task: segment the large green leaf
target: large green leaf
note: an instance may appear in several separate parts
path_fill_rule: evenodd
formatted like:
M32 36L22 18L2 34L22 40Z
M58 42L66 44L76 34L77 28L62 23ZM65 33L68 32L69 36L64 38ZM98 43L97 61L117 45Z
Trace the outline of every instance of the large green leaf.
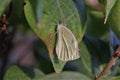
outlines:
M43 76L45 75L40 71L38 69L34 69L25 67L19 67L21 66L17 67L19 66L13 66L9 68L5 75L4 80L37 80L41 78Z
M49 0L49 2L46 0L37 0L33 2L37 4L35 5L33 4L31 0L26 0L26 4L24 8L26 18L28 22L31 27L39 37L44 42L47 47L51 61L52 61L54 68L56 72L61 72L61 71L63 68L66 62L64 60L64 62L57 59L54 55L55 52L54 51L55 44L56 38L55 33L56 35L56 25L57 25L59 21L61 21L65 20L67 24L67 27L73 32L76 37L77 37L79 43L81 41L84 34L85 27L84 26L82 27L81 25L80 16L79 16L77 8L76 9L75 5L72 0ZM36 17L39 16L37 15L37 11L39 12L43 11L43 15L42 13L38 15L41 15L41 19L39 19L40 17ZM40 6L39 5L42 5L38 3L42 3L43 5L44 6ZM39 6L39 8L40 9L36 8L38 7ZM39 10L41 10L39 11L37 10ZM42 22L39 22L40 21Z
M45 76L39 80L93 80L80 73L76 72L61 72L63 73L57 74L55 73L47 75L48 76Z
M111 53L110 55L110 53L109 42L104 41L97 39L95 39L85 36L83 40L83 41L80 46L81 46L81 54L82 58L81 56L82 61L85 66L86 69L91 73L95 75L98 75L103 69L106 63L109 61Z
M120 39L120 21L119 23L120 19L120 0L117 0L114 6L112 7L109 17L108 16L110 26L119 39Z
M53 68L48 55L47 53L48 53L46 50L46 48L44 44L44 43L41 42L43 41L37 41L36 46L35 45L36 49L35 52L40 54L36 54L36 56L40 63L40 67L44 73L49 73L54 72ZM84 65L81 60L82 59L76 59L78 60L69 61L64 68L64 70L69 70L72 71L70 70L75 71L85 74L87 76L92 77L90 78L94 78L94 75L89 72ZM39 46L40 45L42 46ZM80 49L81 51L81 48Z
M107 19L111 11L117 0L106 0L105 13L106 19Z
M10 2L10 0L0 0L0 16L1 16L8 6Z
M108 38L109 28L108 26L103 23L104 15L103 17L103 12L94 11L90 11L89 14L88 19L87 32L86 30L87 35L97 38Z

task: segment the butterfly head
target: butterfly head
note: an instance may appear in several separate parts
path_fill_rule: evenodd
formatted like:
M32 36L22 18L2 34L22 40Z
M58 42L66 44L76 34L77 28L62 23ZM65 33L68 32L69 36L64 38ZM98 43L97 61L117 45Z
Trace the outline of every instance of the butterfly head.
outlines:
M66 22L64 21L60 21L57 26L58 31L60 28L61 28L66 26Z

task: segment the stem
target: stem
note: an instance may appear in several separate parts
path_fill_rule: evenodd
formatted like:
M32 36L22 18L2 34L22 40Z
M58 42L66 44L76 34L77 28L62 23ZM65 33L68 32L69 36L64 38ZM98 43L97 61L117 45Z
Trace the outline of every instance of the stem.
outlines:
M111 68L111 67L115 65L116 60L120 57L120 46L118 46L117 49L109 62L105 67L102 72L101 72L99 76L96 76L95 80L98 80L100 78L105 77L105 76Z

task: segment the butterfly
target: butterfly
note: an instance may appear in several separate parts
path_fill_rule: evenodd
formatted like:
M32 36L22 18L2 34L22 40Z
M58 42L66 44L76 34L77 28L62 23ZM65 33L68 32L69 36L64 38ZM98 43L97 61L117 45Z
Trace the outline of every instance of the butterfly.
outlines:
M77 40L70 29L67 28L65 23L63 21L62 23L58 23L57 28L57 38L56 49L56 53L58 57L59 60L63 61L67 61L74 60L80 58L80 56L78 44Z

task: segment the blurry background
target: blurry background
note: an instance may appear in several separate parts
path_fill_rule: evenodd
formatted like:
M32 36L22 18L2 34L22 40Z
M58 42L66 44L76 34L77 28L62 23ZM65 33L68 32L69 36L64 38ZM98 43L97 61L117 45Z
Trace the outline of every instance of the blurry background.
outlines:
M41 80L56 80L60 79L64 80L69 79L93 80L95 76L96 75L100 74L106 64L108 63L116 48L116 46L120 44L120 41L113 31L108 23L104 24L104 18L105 18L104 14L106 2L108 0L70 0L70 4L73 1L79 13L81 21L80 24L86 27L82 27L83 31L83 33L75 31L79 36L79 34L84 37L81 37L81 42L79 43L81 58L77 60L67 62L65 65L61 74L55 74L55 68L57 67L54 67L49 56L48 45L47 46L44 40L40 37L41 35L38 36L37 31L34 29L38 29L34 26L33 29L28 21L27 23L26 16L24 13L24 6L29 3L27 3L26 4L24 0L11 0L13 1L7 0L0 0L0 17L1 15L0 22L0 74L0 80L2 80L4 73L5 75L4 80L24 80L22 79L29 80L39 80L41 77ZM40 23L43 17L42 17L44 12L44 16L49 14L55 6L49 6L51 11L50 10L47 14L44 9L42 12L43 7L43 4L47 3L50 5L53 5L55 1L51 0L51 4L49 4L49 0L48 2L42 0L37 0L35 1L33 0L27 1L31 3L34 10L37 14L34 16L38 18L37 23L37 25L41 25ZM108 74L110 77L111 75L113 79L119 79L120 70L119 65L119 60L117 60L116 65L114 65ZM51 27L47 26L47 23L45 26L46 32L52 30L50 31L55 30ZM6 20L3 20L3 14L6 14ZM57 66L60 66L64 64L62 63ZM7 20L9 23L8 25L6 22ZM3 31L5 25L6 29L4 30ZM34 19L30 19L31 22ZM45 35L43 30L43 35L47 36ZM13 65L17 65L18 66L13 66ZM23 76L23 79L20 78ZM68 6L66 2L65 4ZM59 69L59 67L56 68Z

